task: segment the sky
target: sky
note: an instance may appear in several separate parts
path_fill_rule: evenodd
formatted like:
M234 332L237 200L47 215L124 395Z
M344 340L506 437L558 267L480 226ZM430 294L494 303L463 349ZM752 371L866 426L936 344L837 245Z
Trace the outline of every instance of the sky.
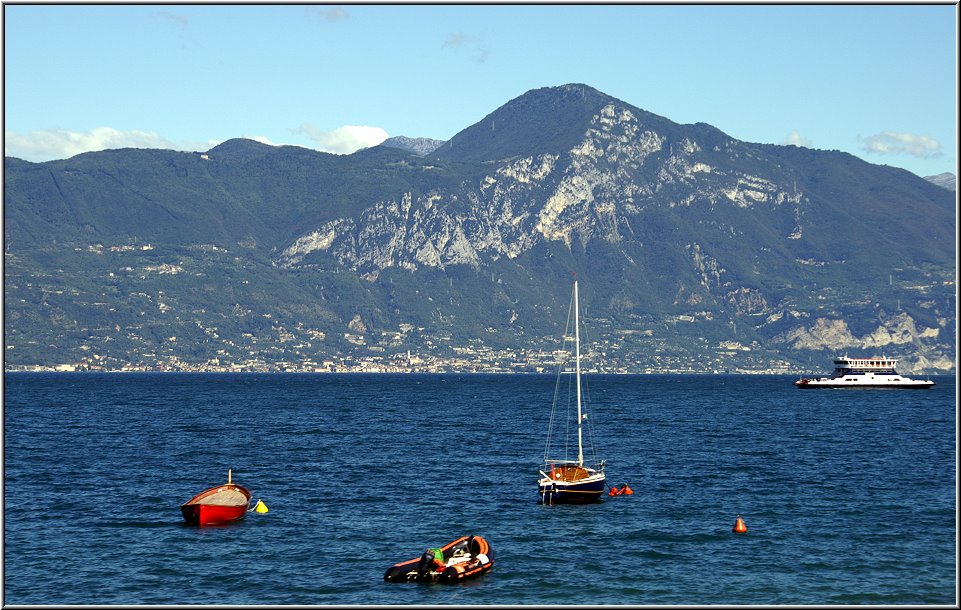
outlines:
M396 135L447 140L529 89L581 82L634 106L680 123L709 123L737 140L848 152L869 162L904 168L920 176L957 172L958 7L954 5L700 5L588 4L382 5L4 4L4 154L36 162L67 158L86 151L128 147L204 151L235 137L346 154Z

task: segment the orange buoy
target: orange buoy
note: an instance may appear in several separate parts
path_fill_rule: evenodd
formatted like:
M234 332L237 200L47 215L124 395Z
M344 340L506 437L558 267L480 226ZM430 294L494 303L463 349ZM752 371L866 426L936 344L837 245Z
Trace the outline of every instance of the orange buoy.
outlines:
M738 515L734 526L732 530L735 533L747 533L747 527L744 522L742 518Z
M620 495L621 492L615 487L611 487L609 491L609 496L615 496Z
M634 493L632 489L626 484L624 484L620 490L620 494L625 495L631 495Z

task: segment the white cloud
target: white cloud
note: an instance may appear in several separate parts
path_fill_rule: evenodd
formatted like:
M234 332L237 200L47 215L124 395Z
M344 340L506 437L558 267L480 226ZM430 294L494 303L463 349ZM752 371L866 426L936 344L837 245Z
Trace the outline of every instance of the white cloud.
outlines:
M349 154L360 149L378 145L388 138L387 132L379 127L346 125L330 131L323 131L310 124L306 123L291 131L298 134L304 134L318 145L318 149L327 152L341 154Z
M480 37L467 34L463 32L456 32L449 34L442 45L442 49L463 49L470 54L472 60L478 63L485 63L491 52L489 47L485 41Z
M468 37L465 33L461 32L454 32L456 33L449 34L442 46L442 48L459 47L463 45L468 41Z
M279 144L272 141L265 136L244 136L244 138L256 141L260 143L272 146L282 146L285 144Z
M339 6L333 7L308 6L304 9L308 17L312 17L322 21L342 21L350 18L350 13L344 8Z
M98 127L85 132L78 132L56 129L34 131L27 133L4 131L4 154L35 162L63 159L87 152L121 148L144 148L175 149L174 144L156 133L140 131L121 131L107 127Z
M802 137L797 130L792 130L790 134L781 141L781 145L792 145L809 148L812 147L812 142L810 139Z
M108 127L99 127L83 132L53 129L21 133L8 131L4 132L4 155L20 158L32 162L42 162L69 158L81 153L123 148L159 149L185 151L199 151L208 150L220 144L223 140L193 140L177 144L153 132L139 131L122 131ZM388 136L386 131L378 127L346 125L330 131L323 131L310 124L304 124L291 132L305 135L315 144L314 148L321 151L340 154L347 154L382 143ZM243 135L242 137L273 146L282 146L287 144L275 142L263 135Z
M159 11L154 13L158 18L172 22L178 25L186 27L188 25L189 21L187 17L183 15L166 11Z
M914 134L885 131L866 138L858 137L863 143L862 150L869 153L885 155L896 155L905 154L924 159L942 157L941 144L936 140L928 136Z

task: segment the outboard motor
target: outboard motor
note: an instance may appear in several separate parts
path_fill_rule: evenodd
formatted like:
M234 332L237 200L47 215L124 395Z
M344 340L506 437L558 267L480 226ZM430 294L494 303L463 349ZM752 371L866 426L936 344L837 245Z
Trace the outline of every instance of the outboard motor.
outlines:
M434 560L434 553L432 549L427 549L420 559L417 566L417 570L419 574L425 574L431 571Z

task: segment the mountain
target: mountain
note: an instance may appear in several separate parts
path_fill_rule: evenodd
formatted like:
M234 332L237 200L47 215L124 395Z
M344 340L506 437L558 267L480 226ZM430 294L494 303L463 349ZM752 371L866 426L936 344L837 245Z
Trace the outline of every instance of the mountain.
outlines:
M78 362L108 369L129 362L148 367L358 368L443 359L453 368L536 370L548 366L568 303L571 273L581 278L582 304L596 331L597 366L632 372L675 370L824 370L838 351L897 354L905 371L954 371L955 353L955 194L904 170L871 164L846 153L741 142L706 124L681 125L579 84L527 91L424 155L385 144L344 156L233 139L203 153L123 149L39 164L5 158L5 296L8 366Z
M415 138L411 138L404 136L396 136L387 139L379 145L381 146L390 147L408 151L423 156L431 153L444 143L444 141L421 137Z
M944 188L952 191L956 191L956 178L955 174L948 172L947 172L931 176L926 176L925 179Z

